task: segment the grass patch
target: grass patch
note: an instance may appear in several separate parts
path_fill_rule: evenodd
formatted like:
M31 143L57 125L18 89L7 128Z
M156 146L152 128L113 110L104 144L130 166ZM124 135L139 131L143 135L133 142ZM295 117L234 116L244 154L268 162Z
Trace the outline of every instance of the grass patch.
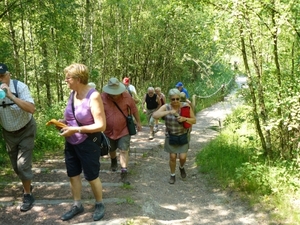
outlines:
M130 185L124 183L121 187L123 189L130 190L134 188L132 187L134 186Z
M131 197L127 196L123 199L125 199L125 201L126 202L122 201L117 202L118 206L120 204L127 204L125 203L129 204L134 204L134 201Z
M196 163L199 167L199 171L206 174L220 186L224 188L230 188L240 191L240 193L252 206L257 205L261 206L260 210L265 210L270 216L271 220L277 224L300 224L300 185L299 170L297 162L282 160L271 160L264 157L260 148L260 144L256 135L252 120L249 116L249 108L243 106L238 109L224 121L225 127L220 133L220 135L212 141L203 149L197 154Z
M215 140L211 142L197 155L196 160L197 163L200 167L200 172L205 173L212 173L226 186L230 185L233 181L236 168L242 166L243 163L247 162L249 155L247 152L243 151L242 147L237 143L234 137L231 137L223 133L221 133ZM232 142L228 142L228 138L233 138Z

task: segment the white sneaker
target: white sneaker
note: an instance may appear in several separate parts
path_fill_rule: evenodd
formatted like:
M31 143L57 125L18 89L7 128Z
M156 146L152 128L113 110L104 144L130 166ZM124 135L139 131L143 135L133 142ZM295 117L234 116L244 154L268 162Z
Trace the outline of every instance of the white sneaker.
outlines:
M151 132L149 136L149 140L153 140L154 136L152 132Z

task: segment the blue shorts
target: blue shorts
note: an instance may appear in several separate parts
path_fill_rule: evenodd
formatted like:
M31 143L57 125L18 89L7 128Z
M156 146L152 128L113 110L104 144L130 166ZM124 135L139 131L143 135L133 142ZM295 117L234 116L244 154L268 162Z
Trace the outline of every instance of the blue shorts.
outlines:
M111 146L111 148L110 152L116 151L118 149L123 151L127 151L129 150L131 137L130 135L126 135L116 140L111 139L109 138Z
M85 141L77 145L73 145L67 142L65 144L65 162L67 170L68 177L72 177L77 176L81 174L83 169L85 179L88 181L91 181L99 177L100 163L99 158L100 160L100 149L97 144L90 140L91 139L86 139Z

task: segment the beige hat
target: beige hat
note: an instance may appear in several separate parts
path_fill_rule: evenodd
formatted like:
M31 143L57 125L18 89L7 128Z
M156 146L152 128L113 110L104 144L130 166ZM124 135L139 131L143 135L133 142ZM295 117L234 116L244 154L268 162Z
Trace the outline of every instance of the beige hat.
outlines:
M117 78L110 78L107 85L104 86L103 89L104 92L112 95L118 95L124 92L126 89L125 85L119 82Z

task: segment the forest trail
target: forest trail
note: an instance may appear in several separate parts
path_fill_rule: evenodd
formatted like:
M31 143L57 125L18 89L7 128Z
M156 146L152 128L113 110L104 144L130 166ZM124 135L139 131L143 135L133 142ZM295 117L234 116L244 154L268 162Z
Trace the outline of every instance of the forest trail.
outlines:
M120 184L120 172L110 172L110 158L101 158L101 168L99 175L103 184L103 197L106 208L106 215L101 221L93 222L92 217L94 201L90 188L87 182L83 180L82 198L85 211L71 220L64 222L60 220L60 216L69 209L72 199L63 159L63 154L51 159L45 159L42 163L34 163L35 178L33 182L34 188L33 193L36 200L35 205L32 210L22 213L18 210L21 203L21 186L14 174L7 176L12 182L0 183L2 191L0 198L0 210L1 224L6 225L48 224L112 225L151 224L155 225L166 224L176 224L192 225L197 224L214 225L218 224L243 225L258 225L269 224L267 215L256 211L240 199L236 193L229 193L213 185L209 177L198 172L199 168L195 164L196 153L218 135L217 131L225 117L241 102L231 93L225 100L197 113L197 122L193 128L186 166L187 177L185 181L181 180L177 165L176 172L176 181L174 185L168 184L169 176L168 154L163 151L164 135L164 125L160 123L159 130L152 141L148 140L149 128L144 126L142 131L132 137L129 170L130 187Z

